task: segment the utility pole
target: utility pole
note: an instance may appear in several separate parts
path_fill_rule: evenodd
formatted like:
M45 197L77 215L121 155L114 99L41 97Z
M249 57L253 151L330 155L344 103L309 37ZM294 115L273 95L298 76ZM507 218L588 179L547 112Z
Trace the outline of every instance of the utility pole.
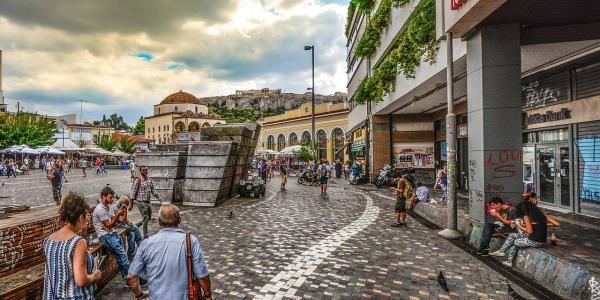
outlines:
M17 116L20 112L20 101L17 101Z
M447 101L448 111L446 119L447 162L448 167L447 182L448 206L448 220L447 228L439 232L439 235L448 239L456 239L462 237L462 233L457 230L457 218L456 187L457 178L456 155L457 144L456 127L456 116L454 112L453 71L453 39L452 32L446 32L447 56Z
M311 130L311 138L313 151L317 152L316 151L316 146L315 125L315 100L314 79L314 69L315 71L314 62L314 56L315 58L314 49L314 45L310 45L312 46L305 46L304 49L305 51L311 50L312 62L312 85L311 89L312 93L311 97L312 99L312 110L311 123L312 121Z

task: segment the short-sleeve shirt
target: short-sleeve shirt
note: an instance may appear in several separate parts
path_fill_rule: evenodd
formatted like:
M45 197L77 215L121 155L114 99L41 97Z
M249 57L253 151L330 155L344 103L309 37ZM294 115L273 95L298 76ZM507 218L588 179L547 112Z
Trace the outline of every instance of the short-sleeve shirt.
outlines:
M150 299L188 299L188 289L186 247L185 233L182 229L176 228L163 228L156 234L147 239L143 240L136 255L131 263L128 273L134 275L148 274L148 288ZM191 249L193 264L193 273L196 278L201 278L209 275L208 267L198 240L191 234Z
M108 234L112 233L112 229L106 229L102 222L111 219L115 214L115 205L106 206L102 203L99 203L95 208L92 216L92 220L95 230L99 237Z
M281 166L280 164L280 169L281 175L287 175L287 165L283 164Z
M51 181L53 187L61 187L62 183L63 171L59 169L55 170L57 171L53 171L54 178Z
M429 192L428 188L424 186L421 186L417 188L415 194L416 192L417 199L420 201L426 201L429 197Z
M400 190L404 191L406 188L406 183L407 183L405 179L403 178L402 178L398 181L397 188L399 190ZM396 194L396 199L398 200L402 199L406 200L403 194L403 192L397 191Z

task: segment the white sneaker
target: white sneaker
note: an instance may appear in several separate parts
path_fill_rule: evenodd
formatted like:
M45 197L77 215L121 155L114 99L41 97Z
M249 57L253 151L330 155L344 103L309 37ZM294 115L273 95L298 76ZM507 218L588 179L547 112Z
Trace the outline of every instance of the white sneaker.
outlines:
M513 266L511 262L507 261L504 261L501 263L505 266L512 268Z
M489 255L499 257L504 257L507 255L503 252L498 250L499 251L496 251L489 253Z
M431 199L429 203L434 204L435 204L437 203L438 202L433 199Z

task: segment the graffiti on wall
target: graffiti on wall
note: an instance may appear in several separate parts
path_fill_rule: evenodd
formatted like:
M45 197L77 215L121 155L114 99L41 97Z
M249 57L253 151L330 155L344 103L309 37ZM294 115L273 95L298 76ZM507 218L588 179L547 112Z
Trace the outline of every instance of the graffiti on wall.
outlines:
M588 137L577 139L576 143L579 152L580 164L583 171L581 174L580 183L580 197L581 201L590 202L600 204L600 136L595 136L591 137Z
M562 92L558 89L554 89L547 87L540 86L539 81L534 81L522 86L522 92L525 99L525 105L527 108L536 107L540 107L548 105L552 103L557 102Z
M393 166L403 168L434 168L434 159L433 154L434 152L433 143L396 143L393 147Z

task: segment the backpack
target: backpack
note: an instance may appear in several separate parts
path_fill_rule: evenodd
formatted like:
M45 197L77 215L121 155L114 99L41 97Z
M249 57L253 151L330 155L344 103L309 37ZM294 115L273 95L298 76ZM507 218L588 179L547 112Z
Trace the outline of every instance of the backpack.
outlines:
M413 195L413 191L414 187L412 183L412 182L409 181L403 178L404 179L400 179L405 181L405 187L402 194L403 194L404 198L407 199L411 198Z

